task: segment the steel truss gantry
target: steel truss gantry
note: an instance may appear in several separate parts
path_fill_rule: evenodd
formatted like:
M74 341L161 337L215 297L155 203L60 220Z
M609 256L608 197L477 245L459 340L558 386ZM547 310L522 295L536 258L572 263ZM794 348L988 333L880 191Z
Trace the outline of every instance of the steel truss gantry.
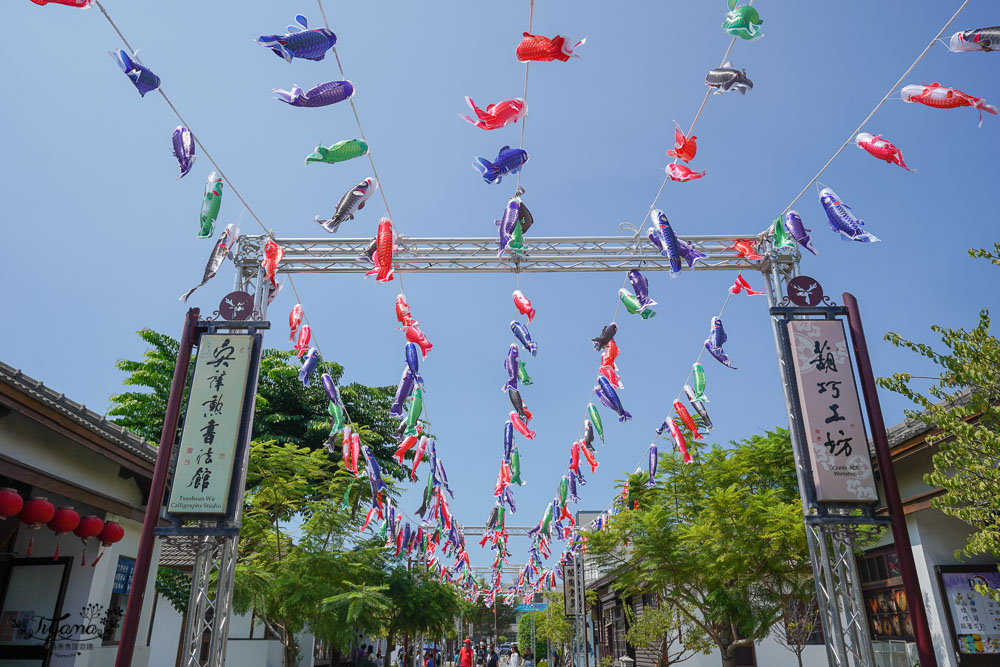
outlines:
M529 536L529 532L535 527L529 526L508 526L504 526L509 536L518 537L524 537ZM467 537L474 536L480 536L486 533L486 526L462 526L462 530Z
M601 272L624 271L641 266L643 270L669 270L669 263L637 230L633 236L553 237L531 237L525 239L523 256L509 255L497 258L497 238L461 237L420 238L399 236L394 257L395 271L406 273L482 273ZM365 273L373 267L364 254L373 241L365 238L347 239L328 237L300 239L273 238L285 251L279 267L279 273ZM695 265L694 270L756 270L759 262L748 260L732 248L733 241L747 237L739 235L703 235L682 237L707 256ZM248 286L260 267L263 244L270 237L263 235L247 235L239 238L235 261L244 286Z
M395 271L406 273L499 273L612 272L640 268L645 271L669 271L669 263L632 224L622 223L621 228L633 235L610 237L532 237L525 239L524 255L497 257L497 241L493 238L430 238L398 237L394 259ZM816 516L802 491L808 543L830 667L874 667L874 662L853 550L858 522L856 517ZM240 236L235 252L236 277L235 288L254 294L254 316L265 320L271 287L261 267L264 243L271 238L285 250L278 273L358 274L373 268L365 255L373 239L311 238L304 239L276 238L272 235ZM789 281L798 275L800 255L797 248L776 248L767 235L733 235L683 236L684 240L706 255L690 271L759 271L764 279L770 307L777 307ZM235 553L206 543L196 572L195 591L209 589L211 572L218 572L220 580L231 576ZM800 491L805 488L806 462L802 459L786 368L791 364L780 343L778 316L771 316L790 424ZM216 643L225 643L227 626L208 618L204 632ZM732 247L734 240L749 239L763 259L749 260ZM510 534L527 534L527 527L507 527ZM482 534L483 526L468 526L466 534ZM572 574L582 579L583 558ZM577 641L586 626L578 622ZM220 609L228 609L228 600L221 600ZM189 636L198 630L189 627ZM585 654L585 639L580 648ZM577 594L582 598L583 586Z

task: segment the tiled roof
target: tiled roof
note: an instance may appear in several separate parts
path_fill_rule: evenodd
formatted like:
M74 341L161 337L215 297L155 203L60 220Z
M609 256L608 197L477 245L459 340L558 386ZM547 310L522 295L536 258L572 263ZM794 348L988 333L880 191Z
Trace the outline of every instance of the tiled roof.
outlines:
M139 436L108 420L103 416L51 389L39 381L0 361L0 382L8 385L27 395L91 432L129 452L151 463L155 463L157 449Z
M907 418L902 422L886 429L890 448L898 446L915 437L929 433L935 428L917 419ZM971 390L965 389L956 394L954 398L942 402L937 405L959 406L967 403L971 394Z

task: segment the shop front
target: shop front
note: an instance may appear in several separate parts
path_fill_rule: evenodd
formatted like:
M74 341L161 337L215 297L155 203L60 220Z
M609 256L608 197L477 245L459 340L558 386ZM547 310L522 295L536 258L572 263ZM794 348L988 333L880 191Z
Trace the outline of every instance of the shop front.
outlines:
M12 368L0 363L0 667L113 665L120 631L120 621L128 594L155 453L150 444ZM136 666L143 667L148 661L148 649L137 652ZM150 617L148 610L143 619L143 628L149 627ZM146 593L152 598L152 579Z

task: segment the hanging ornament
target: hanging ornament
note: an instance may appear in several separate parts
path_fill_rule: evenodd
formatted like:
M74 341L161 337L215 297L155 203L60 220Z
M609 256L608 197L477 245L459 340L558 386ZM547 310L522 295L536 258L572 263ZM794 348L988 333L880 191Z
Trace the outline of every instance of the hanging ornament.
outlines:
M73 531L76 536L80 537L83 544L83 548L81 556L81 566L85 565L85 557L88 540L101 534L104 528L104 521L100 518L92 514L81 519L79 523Z
M106 521L101 532L97 537L103 547L109 547L121 540L125 534L124 529L121 525L114 521ZM91 565L91 567L95 567L97 563L105 553L101 552Z
M24 500L15 489L5 487L0 489L0 520L16 516L20 513L24 505Z
M71 507L64 507L56 510L53 517L46 525L57 535L57 543L53 558L53 562L59 559L61 536L76 529L81 521L80 515Z
M30 530L38 530L41 526L46 524L54 517L56 509L53 504L44 497L33 498L25 502L20 514L21 521L26 524ZM30 539L26 555L31 556L33 552L34 535Z

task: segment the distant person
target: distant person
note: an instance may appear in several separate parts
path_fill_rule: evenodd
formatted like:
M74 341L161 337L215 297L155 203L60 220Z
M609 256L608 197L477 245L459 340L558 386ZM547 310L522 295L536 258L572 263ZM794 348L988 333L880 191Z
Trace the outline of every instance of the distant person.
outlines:
M521 667L521 657L517 645L515 645L511 648L511 652L508 661L508 667Z
M498 667L499 659L499 655L492 643L488 648L486 660L485 667Z
M534 657L533 653L530 649L525 652L523 659L523 663L524 667L535 667Z
M424 657L423 663L424 667L436 667L436 662L433 650L429 650L425 652Z
M365 653L364 657L360 663L359 667L376 667L373 657L374 653L374 645L369 645Z
M477 665L485 666L487 649L485 640L480 640L479 645L476 651L476 659L475 661Z
M471 641L468 637L463 641L463 645L459 652L457 659L457 663L458 667L472 667L474 659L473 651Z

